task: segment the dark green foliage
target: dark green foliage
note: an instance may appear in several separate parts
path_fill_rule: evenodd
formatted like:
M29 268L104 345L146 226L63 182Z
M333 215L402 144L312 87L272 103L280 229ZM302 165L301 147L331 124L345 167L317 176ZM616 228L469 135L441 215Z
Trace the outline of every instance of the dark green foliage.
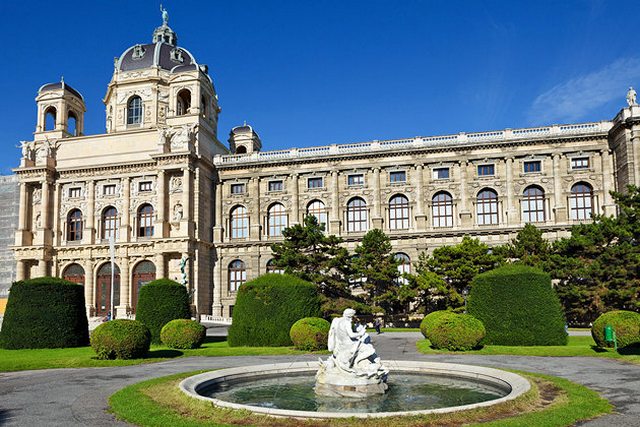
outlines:
M320 301L316 286L297 277L285 274L266 274L244 284L239 288L233 315L233 322L228 331L228 342L230 346L291 346L292 342L289 335L291 327L297 320L307 317L318 317L320 313Z
M552 287L549 275L536 268L516 264L502 267L479 275L474 278L468 300L468 312L482 322L487 330L484 344L505 345L567 345L567 336L565 330L565 322L559 300Z
M399 273L397 268L399 263L391 252L392 248L389 238L380 229L373 229L365 234L360 244L355 248L356 256L353 260L353 271L356 278L367 278L362 283L362 287L367 293L367 301L371 306L376 305L384 309L387 314L399 311L398 297L399 285Z
M543 238L542 231L532 224L526 224L523 229L519 231L515 239L506 245L494 248L494 253L501 255L507 258L516 260L521 264L542 268L544 264L548 261L551 254L551 247L547 240Z
M473 277L480 273L490 270L500 265L504 260L500 254L493 253L488 246L478 240L465 236L460 244L452 246L445 246L435 249L432 255L422 252L416 265L416 275L410 278L410 286L415 292L419 303L427 312L446 309L460 310L464 308L463 292L470 284Z
M341 316L344 310L348 308L352 308L360 315L366 315L375 313L382 310L381 308L375 306L371 306L367 304L357 296L344 297L330 298L320 294L322 317L329 318L335 315Z
M0 347L8 349L35 348L56 348L86 346L89 342L88 323L85 310L84 287L59 278L47 277L42 277L13 283L11 288L0 335Z
M141 358L145 356L149 350L151 337L149 329L143 324L137 320L121 319L117 319L100 324L91 334L91 346L97 355L98 359L132 359Z
M445 311L431 318L425 326L426 338L430 341L433 348L440 349L445 349L453 351L464 351L473 349L478 347L481 341L485 337L486 331L481 321L470 315L466 314L459 314Z
M273 265L283 268L287 274L293 275L316 285L320 293L328 298L343 297L348 297L349 291L347 285L350 272L349 265L349 255L346 249L340 246L343 240L335 235L325 235L323 224L319 224L315 216L309 215L304 218L304 225L297 224L283 230L284 242L271 245L274 256Z
M148 283L141 288L136 313L136 319L146 325L151 332L152 342L157 344L161 342L160 333L164 325L170 321L176 319L191 319L188 293L186 287L170 279L162 278Z
M598 346L602 348L609 347L614 347L614 343L606 343L604 330L607 325L611 326L615 332L618 345L618 348L640 345L640 313L622 310L607 312L598 317L593 324L591 331L594 340Z
M166 324L162 329L160 335L162 343L171 348L180 349L194 349L200 347L206 336L206 328L196 321L188 319L174 319Z
M440 317L453 313L448 310L442 310L436 311L430 313L424 317L420 324L420 330L424 337L427 338L427 331L433 328L433 327Z
M326 349L330 324L327 320L316 317L308 317L299 320L294 323L290 330L290 337L295 347L298 349L306 351L314 351Z

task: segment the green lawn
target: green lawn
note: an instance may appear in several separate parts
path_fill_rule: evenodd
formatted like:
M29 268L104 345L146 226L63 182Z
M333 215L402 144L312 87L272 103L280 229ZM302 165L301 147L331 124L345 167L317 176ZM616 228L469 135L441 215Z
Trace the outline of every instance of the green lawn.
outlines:
M122 360L99 360L95 358L95 354L91 347L66 348L58 349L33 349L11 350L0 349L0 372L39 369L62 368L100 367L131 365L156 362L180 357L199 356L235 356L258 355L279 355L302 354L307 353L288 347L230 347L224 338L209 338L201 348L192 350L176 350L163 346L152 346L148 355L145 359Z
M419 351L426 354L440 354L445 353L491 355L508 355L531 356L552 356L567 357L576 356L597 357L618 359L640 364L640 349L631 354L620 354L611 349L601 349L595 346L592 336L568 336L568 346L506 346L488 345L478 350L462 352L451 352L444 350L435 350L430 347L430 342L426 339L418 341L417 346Z

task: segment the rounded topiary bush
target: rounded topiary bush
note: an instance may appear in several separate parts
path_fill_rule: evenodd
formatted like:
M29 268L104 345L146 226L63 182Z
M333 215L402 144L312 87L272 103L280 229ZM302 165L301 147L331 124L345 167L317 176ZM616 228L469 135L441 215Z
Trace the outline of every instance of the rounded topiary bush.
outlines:
M450 311L448 314L444 314L437 317L432 321L427 329L427 337L430 341L433 347L437 349L446 349L454 351L463 351L470 350L479 346L486 333L485 328L481 321L470 315L466 314L457 314Z
M430 313L424 317L420 324L420 330L424 337L427 338L428 330L433 328L435 323L441 316L446 315L453 313L452 311L446 310L442 310L436 311Z
M130 359L141 358L145 356L149 350L151 337L149 329L139 321L126 319L117 319L100 324L91 334L91 346L96 353L99 359Z
M516 264L502 267L477 275L472 281L468 302L468 313L480 320L487 330L484 344L526 346L543 345L566 345L565 319L560 302L552 286L549 275L540 270L530 267Z
M89 336L83 286L62 279L51 277L43 277L15 282L11 287L0 334L0 347L8 349L37 348L56 348L86 346L89 342Z
M602 348L614 346L614 343L606 343L604 330L607 325L611 326L615 332L618 345L619 348L636 345L640 345L640 313L622 310L616 310L607 312L598 317L593 324L591 331L593 338L597 345Z
M206 334L206 328L196 321L188 319L176 319L167 323L162 329L160 335L162 343L171 348L180 349L194 349L199 347L204 341Z
M327 320L316 317L309 317L298 320L294 323L290 330L290 338L296 348L305 351L314 351L328 348L327 347L327 343L330 324Z
M150 330L153 343L161 343L160 333L163 327L172 320L177 319L191 319L189 299L188 293L186 287L170 279L163 278L155 280L144 285L140 290L136 314L136 319L146 325Z
M266 274L240 286L233 312L233 321L228 332L228 342L230 346L291 346L292 342L289 334L291 327L297 320L307 317L320 317L320 300L315 286L310 283L296 277L284 274Z

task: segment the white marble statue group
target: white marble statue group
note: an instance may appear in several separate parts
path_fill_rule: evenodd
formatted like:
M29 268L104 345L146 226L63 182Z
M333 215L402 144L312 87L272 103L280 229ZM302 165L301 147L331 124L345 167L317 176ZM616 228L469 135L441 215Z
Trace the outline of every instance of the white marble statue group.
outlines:
M341 317L333 320L330 329L328 339L328 348L333 354L325 361L321 361L321 365L316 376L316 393L321 395L351 397L363 397L373 394L380 394L385 392L387 388L386 381L389 370L383 365L372 344L370 338L363 325L358 325L354 331L352 322L356 311L352 309L346 309Z

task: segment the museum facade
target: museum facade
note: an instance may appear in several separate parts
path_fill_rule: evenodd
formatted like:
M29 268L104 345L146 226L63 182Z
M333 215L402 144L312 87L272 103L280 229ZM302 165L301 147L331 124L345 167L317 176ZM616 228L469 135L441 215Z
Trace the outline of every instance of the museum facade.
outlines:
M84 285L88 314L104 317L113 303L117 317L134 315L140 286L159 276L186 281L198 315L231 318L237 290L245 281L275 269L270 245L281 240L283 228L301 222L305 215L315 215L331 234L341 236L352 251L367 231L377 227L389 236L403 271L410 271L420 252L459 242L466 234L491 245L506 243L527 223L535 223L550 240L566 235L573 224L589 220L593 214L615 215L616 209L609 191L625 189L628 184L640 185L639 108L633 95L614 119L597 122L355 143L264 152L257 132L247 124L231 129L228 148L218 140L217 123L220 110L216 91L207 67L177 43L177 36L165 20L154 32L152 43L134 45L117 58L104 101L106 109L106 134L83 135L84 98L64 81L42 85L38 92L36 130L32 141L23 141L20 166L14 170L19 182L19 212L13 247L17 280L53 274ZM113 241L114 272L109 241Z

